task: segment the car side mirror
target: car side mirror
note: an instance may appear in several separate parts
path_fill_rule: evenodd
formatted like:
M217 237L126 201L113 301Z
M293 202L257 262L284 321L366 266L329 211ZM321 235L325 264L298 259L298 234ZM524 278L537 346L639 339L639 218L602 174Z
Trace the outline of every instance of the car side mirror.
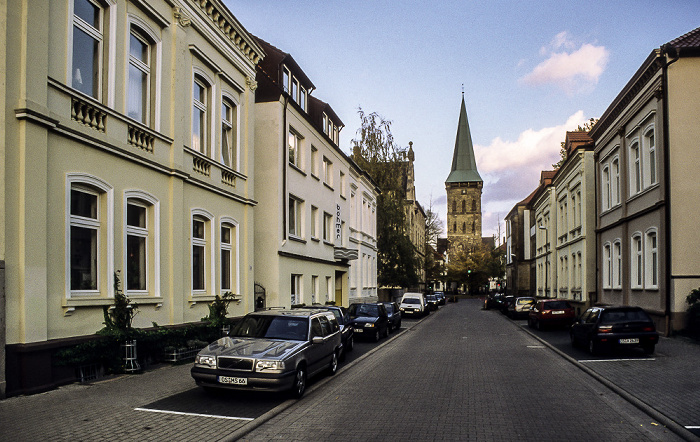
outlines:
M314 336L312 339L312 344L322 344L324 341L324 337L320 336Z

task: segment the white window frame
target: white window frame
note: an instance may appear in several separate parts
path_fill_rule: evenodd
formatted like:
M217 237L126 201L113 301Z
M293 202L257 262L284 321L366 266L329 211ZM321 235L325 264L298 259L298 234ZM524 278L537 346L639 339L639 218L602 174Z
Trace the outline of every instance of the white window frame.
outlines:
M65 294L67 300L74 297L98 296L105 292L108 297L114 297L114 286L112 278L114 274L114 191L112 186L103 180L92 175L80 173L68 173L66 177L65 200L65 271ZM97 229L96 264L96 290L71 290L71 229L72 225ZM80 190L93 191L97 196L97 219L91 219L71 215L71 190L75 187Z
M610 242L606 242L603 246L603 288L608 289L612 288L612 283L611 285L612 277L612 250Z
M657 183L658 181L657 154L656 156L656 137L654 124L650 124L643 130L644 158L644 174L645 178L644 187L648 187Z
M644 282L644 270L643 237L641 232L636 232L631 236L630 245L630 287L633 289L642 289Z
M656 227L648 229L645 233L644 256L644 288L655 290L659 288L659 258L658 235Z
M318 298L319 290L319 276L317 275L312 275L311 280L311 304L315 304L319 302Z
M213 238L215 238L215 227L214 216L207 210L197 208L191 210L189 231L190 241L190 289L193 297L198 296L204 296L213 293L216 286L216 267L214 264L216 261L215 250L213 246ZM193 250L195 246L204 247L203 257L204 261L203 266L203 288L194 288L194 255ZM204 238L194 238L194 224L195 220L204 221Z
M160 202L157 198L146 192L139 190L126 190L124 194L123 207L124 207L123 222L124 229L123 264L124 273L123 282L124 293L128 295L144 295L161 297L160 284ZM130 235L140 236L146 238L146 290L128 290L128 253L127 240ZM132 203L146 208L146 229L127 225L127 208Z
M620 171L619 157L617 156L612 159L611 165L611 186L612 190L611 201L612 206L616 206L620 204L621 200Z
M302 288L303 279L303 275L291 273L290 278L290 301L291 305L295 305L303 303Z
M330 243L332 243L334 236L333 219L333 215L326 212L324 212L323 217L323 241Z
M602 183L601 189L602 193L602 208L604 211L609 209L611 206L611 191L610 172L610 168L608 164L604 164L601 177Z
M618 238L613 241L612 246L612 289L622 289L622 277L623 273L622 264L622 241Z
M98 29L75 14L75 0L71 0L69 5L72 22L69 45L68 70L67 74L68 84L74 89L80 92L96 99L102 102L102 92L104 68L105 40L104 30L108 6L99 1L91 0L85 0L99 10L99 18ZM76 29L80 30L90 38L97 42L98 51L95 56L98 60L93 60L93 67L97 72L94 79L97 83L89 93L82 90L74 83L77 81L81 82L85 75L77 68L73 71L73 67L75 56L75 35Z
M303 238L303 205L304 201L297 197L290 194L288 198L288 233L290 237ZM292 223L293 220L294 226Z
M290 126L288 132L288 139L287 146L288 150L287 154L288 162L301 170L302 163L301 152L301 148L303 137L296 131Z
M635 138L630 144L629 152L630 182L630 196L633 196L639 193L643 190L643 181L642 154L639 139Z
M231 292L234 294L241 294L240 290L239 241L239 224L233 217L222 217L219 221L219 273L220 277L218 278L219 286L219 291L221 295L227 292ZM223 285L223 251L229 252L230 256L230 263L229 276L230 274L229 288L225 289ZM230 229L230 243L224 243L222 235L224 227Z
M240 116L238 99L237 101L232 95L226 93L222 95L220 110L221 129L219 143L219 159L220 163L234 170L239 170L240 166L239 143L240 139L239 128ZM229 155L224 155L224 143L226 139L229 143ZM230 116L225 115L225 107L231 112Z
M311 207L311 218L310 222L311 226L311 238L314 239L318 239L318 235L319 225L318 223L319 219L319 208L313 205Z
M333 163L330 159L323 155L323 164L322 168L323 178L324 183L333 188Z
M209 156L209 152L210 136L207 130L211 107L211 97L212 83L207 81L208 80L201 72L195 72L193 76L192 85L192 96L191 131L192 135L191 140L191 148L203 155ZM195 112L200 112L200 118L199 139L195 141L196 132L194 127L195 121ZM203 101L194 95L195 85L201 87L203 91Z

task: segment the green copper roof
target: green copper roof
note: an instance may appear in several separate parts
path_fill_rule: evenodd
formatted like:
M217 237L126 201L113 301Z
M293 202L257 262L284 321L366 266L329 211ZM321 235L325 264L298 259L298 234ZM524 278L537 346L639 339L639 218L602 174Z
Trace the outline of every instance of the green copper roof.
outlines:
M451 171L445 183L479 182L483 182L477 170L470 130L467 118L466 108L464 100L464 96L462 96L462 100L454 151Z

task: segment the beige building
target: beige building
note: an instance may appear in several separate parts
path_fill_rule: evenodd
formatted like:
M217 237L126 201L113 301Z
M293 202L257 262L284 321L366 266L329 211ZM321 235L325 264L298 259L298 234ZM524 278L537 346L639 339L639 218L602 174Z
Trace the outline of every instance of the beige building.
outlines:
M530 238L531 238L533 212L531 208L531 201L535 193L534 190L529 196L515 205L505 218L505 228L506 232L505 243L505 250L506 294L516 296L535 296L531 291L531 274L530 269L533 256Z
M549 227L554 235L550 238L554 243L555 252L550 270L553 274L550 279L555 283L556 290L553 297L568 300L581 313L596 300L595 193L595 171L593 153L593 141L585 131L567 132L564 147L567 157L556 172L551 185L556 191L556 199L554 203L557 215L551 218Z
M415 170L414 166L415 156L413 149L413 143L409 141L409 148L406 154L406 160L402 164L402 174L401 178L405 197L405 205L406 233L414 247L416 258L419 264L417 269L418 283L418 287L408 288L410 290L424 290L426 287L426 274L425 270L426 248L426 215L423 208L416 198L415 177Z
M31 393L55 385L50 356L53 349L83 335L90 335L103 327L103 307L113 303L115 274L120 275L122 291L138 305L134 327L195 322L208 314L208 305L218 293L232 292L238 300L228 308L231 316L253 310L254 134L255 67L265 53L219 0L189 1L65 0L0 2L9 40L3 42L3 91L0 190L0 257L6 266L4 334L7 346L7 394ZM21 376L30 360L33 373L31 379Z
M534 296L542 298L554 298L556 291L556 276L553 266L556 262L556 256L554 252L556 229L556 189L551 183L557 171L542 171L540 180L540 184L532 199L532 210L534 214L534 222L531 233L535 238L535 250L534 254L535 270L535 291Z
M596 168L599 177L597 214L598 232L599 302L641 306L653 315L659 329L667 333L685 327L686 296L700 285L700 264L697 258L700 242L694 212L700 204L700 184L696 168L700 160L698 145L700 126L696 122L700 109L700 27L652 51L589 133L595 141Z
M258 38L267 56L258 68L257 77L259 86L256 97L255 124L256 195L260 204L256 207L255 250L256 283L259 287L259 307L289 307L293 305L333 302L337 305L348 305L351 300L377 300L376 220L376 190L369 179L338 146L343 123L328 104L312 96L314 85L291 55Z

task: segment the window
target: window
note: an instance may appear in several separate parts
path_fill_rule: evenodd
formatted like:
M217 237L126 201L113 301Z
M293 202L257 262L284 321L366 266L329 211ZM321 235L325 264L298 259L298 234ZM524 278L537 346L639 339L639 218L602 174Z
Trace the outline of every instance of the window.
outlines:
M462 233L466 233L466 224L467 223L463 222L462 227Z
M611 243L605 243L603 249L603 287L607 289L611 288L612 274L612 266Z
M294 236L300 238L302 237L302 205L302 201L290 195L289 199L289 203L288 224L289 222L288 231L290 236Z
M192 119L192 149L208 156L207 148L208 142L206 135L207 129L207 117L209 96L209 86L201 76L195 75L193 83L193 96Z
M98 241L101 224L98 214L99 193L86 187L74 186L70 192L70 267L71 271L70 282L70 290L75 291L98 291L98 252L99 246Z
M615 158L612 163L612 176L611 180L612 192L612 204L616 205L620 204L620 158Z
M71 85L74 89L99 100L101 92L101 77L103 53L104 49L103 43L104 37L104 10L99 3L89 0L73 0L73 20L71 80Z
M328 158L324 157L323 160L323 171L322 169L324 182L325 183L332 187L333 185L333 170L332 163Z
M475 212L477 210L476 205L477 204L476 200L472 200L472 211Z
M314 238L318 238L318 208L312 205L311 208L311 237Z
M345 197L346 192L345 191L346 183L346 179L345 175L341 170L340 175L340 195L343 197Z
M457 212L457 202L458 201L454 200L452 202L452 212L455 213ZM456 228L455 229L456 231Z
M290 129L288 136L288 155L289 163L294 165L300 169L301 165L300 150L299 152L301 141L300 143L301 137L297 133Z
M127 292L146 292L148 288L147 285L148 263L148 244L149 228L147 220L147 206L137 200L128 200L127 204L126 227L127 232L126 236L127 240L126 248L127 252L126 271L126 286Z
M303 111L306 111L307 94L307 90L303 87L300 86L299 98L298 102Z
M611 193L610 170L608 165L604 165L602 173L602 200L603 210L608 210L611 206Z
M232 285L232 247L233 227L228 224L222 224L221 229L220 249L221 283L221 292L230 292Z
M646 233L645 256L645 287L649 289L658 289L658 246L657 233L654 228Z
M324 212L323 235L323 240L328 242L332 242L333 236L333 216L330 214Z
M297 79L293 77L292 82L292 87L291 92L292 98L295 102L299 102L298 94L299 90L299 84Z
M639 147L639 143L635 141L632 144L630 148L630 186L631 194L635 194L640 192L642 183L641 170L641 161Z
M311 303L314 304L318 302L319 281L319 277L317 275L313 275L311 281Z
M195 217L192 221L192 291L204 291L206 288L205 280L207 259L206 261L206 251L207 245L206 230L207 220L200 217Z
M612 269L613 273L612 284L612 288L616 289L620 289L622 286L622 255L621 242L618 238L613 244L612 255Z
M228 99L223 99L221 109L221 155L220 162L227 166L235 169L237 162L237 135L235 130L237 122L237 117L236 113L237 109L234 103Z
M113 195L112 187L98 178L83 174L68 174L66 182L66 246L65 253L66 285L66 297L88 295L113 294L114 261L112 257L114 252L114 236L112 219Z
M290 289L291 299L291 305L302 304L301 287L301 283L302 275L296 274L291 274L291 285Z
M645 157L645 174L648 178L645 183L646 186L652 185L657 182L656 163L655 135L653 125L645 134L644 139L646 156Z
M462 200L462 213L466 213L466 201L464 200Z
M333 281L331 277L327 276L326 279L326 285L327 291L326 289L327 296L327 300L329 301L334 299L335 298L334 293L334 288Z
M317 177L318 175L318 150L312 144L311 149L311 174Z
M631 288L642 288L644 267L643 266L642 243L641 234L637 233L632 237L631 244Z
M149 41L139 29L132 25L131 29L129 47L128 80L127 111L127 115L131 118L147 125L149 124L150 83L151 67L151 46Z
M290 78L290 74L289 70L285 67L283 67L282 80L282 86L284 91L288 93L289 93L290 88L289 87Z

